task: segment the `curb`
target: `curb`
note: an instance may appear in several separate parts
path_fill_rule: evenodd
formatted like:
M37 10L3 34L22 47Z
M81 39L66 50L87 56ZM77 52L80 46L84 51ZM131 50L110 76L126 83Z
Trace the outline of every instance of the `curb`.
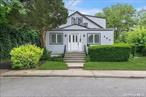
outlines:
M107 76L105 75L101 76L103 75L99 76L97 76L93 75L95 76L85 75L1 75L0 77L82 77L95 78L146 78L146 76Z

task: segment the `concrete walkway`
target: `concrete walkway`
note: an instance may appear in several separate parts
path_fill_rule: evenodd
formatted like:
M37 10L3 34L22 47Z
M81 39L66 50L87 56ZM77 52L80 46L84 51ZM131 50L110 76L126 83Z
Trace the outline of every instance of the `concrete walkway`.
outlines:
M107 77L111 78L109 77L114 78L146 78L146 71L129 71L113 70L90 70L74 69L70 69L68 70L20 70L16 71L14 70L6 72L1 74L2 77Z

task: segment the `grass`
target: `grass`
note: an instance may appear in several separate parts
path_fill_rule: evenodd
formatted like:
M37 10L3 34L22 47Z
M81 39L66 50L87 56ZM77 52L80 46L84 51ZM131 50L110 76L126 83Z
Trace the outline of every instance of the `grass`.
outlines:
M84 65L84 69L91 70L146 70L146 57L137 57L132 59L131 60L130 58L128 62L88 62Z
M42 64L38 67L37 68L37 69L42 70L66 70L67 68L67 64L63 63L65 62L60 62L50 61L46 61L46 62Z

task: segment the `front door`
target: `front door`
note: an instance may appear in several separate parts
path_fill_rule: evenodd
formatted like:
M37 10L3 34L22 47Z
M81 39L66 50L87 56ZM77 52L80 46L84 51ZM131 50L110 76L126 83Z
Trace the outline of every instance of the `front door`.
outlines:
M81 34L77 34L73 33L74 34L69 34L68 37L68 51L73 52L79 52L83 50L82 47L82 43Z

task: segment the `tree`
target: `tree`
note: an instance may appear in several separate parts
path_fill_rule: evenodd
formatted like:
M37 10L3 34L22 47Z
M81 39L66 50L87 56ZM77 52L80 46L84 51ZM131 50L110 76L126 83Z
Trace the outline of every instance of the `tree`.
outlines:
M105 16L103 12L99 12L95 14L97 17L101 18L105 18Z
M115 32L115 40L118 40L119 36L120 36L121 32L125 31L129 31L130 28L133 27L133 26L135 23L132 17L133 17L134 13L135 13L135 9L130 5L126 4L117 4L113 5L111 7L107 7L103 9L103 17L104 15L107 21L107 27L109 27L114 28Z
M126 33L126 40L128 43L135 44L140 44L145 45L146 43L146 28L143 27L145 26L138 26L134 28L130 31Z
M25 9L23 7L22 3L18 0L0 0L0 25L7 24L9 21L7 17L7 16L11 11L13 9L17 10L21 15L23 13L24 15Z
M17 10L13 9L9 15L9 20L11 20L11 24L12 23L19 26L20 25L26 25L34 29L39 31L41 46L44 47L45 45L45 36L47 31L57 27L62 24L65 23L68 15L67 9L64 6L64 4L62 0L22 0L24 7L27 11L27 13L28 14L24 15L19 14Z

